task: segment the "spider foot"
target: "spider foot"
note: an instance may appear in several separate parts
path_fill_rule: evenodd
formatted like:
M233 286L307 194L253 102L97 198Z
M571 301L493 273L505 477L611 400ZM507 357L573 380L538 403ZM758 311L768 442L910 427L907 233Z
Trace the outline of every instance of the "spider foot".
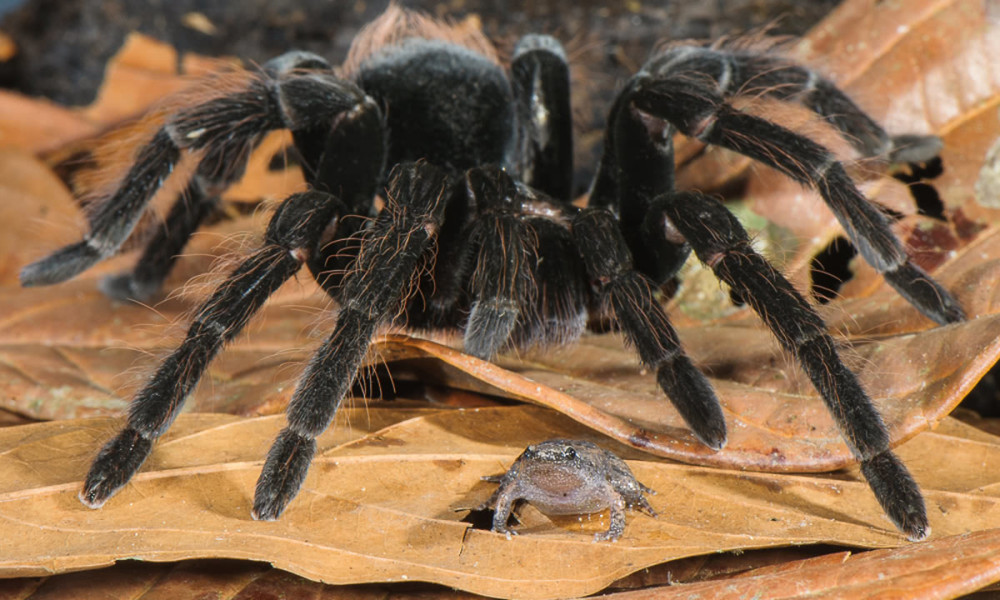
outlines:
M896 527L905 534L910 541L919 541L925 539L931 531L928 521L924 500L918 486L907 469L897 457L888 450L867 460L861 461L861 470L886 514Z
M256 520L272 521L280 517L287 505L297 494L305 478L308 469L316 450L315 439L306 437L286 428L279 435L269 453L256 486L252 516Z
M139 469L152 449L152 440L143 437L141 433L131 428L126 428L104 446L93 463L78 497L83 504L94 509L99 508L122 487L124 486Z
M467 353L485 360L490 360L506 345L521 313L515 304L490 299L474 303L469 319L464 340L464 348Z
M903 163L919 163L928 161L939 155L944 143L939 137L932 135L925 135L905 134L896 136L891 139L892 145L888 152L888 157L892 162Z
M104 258L104 253L95 245L86 240L65 247L47 256L24 267L19 275L22 286L27 287L49 285L69 280L92 266Z
M126 272L115 275L110 275L101 279L98 285L101 292L110 298L121 301L145 301L157 294L161 287L160 282L151 282L138 280L132 272Z
M698 440L710 448L717 451L725 447L727 440L727 432L725 418L720 404L711 385L701 372L694 366L686 355L680 354L665 362L657 370L657 381L673 403Z
M895 269L884 273L885 279L898 293L923 314L937 323L943 325L959 322L966 320L966 315L956 299L947 290L921 269L911 262L907 261Z

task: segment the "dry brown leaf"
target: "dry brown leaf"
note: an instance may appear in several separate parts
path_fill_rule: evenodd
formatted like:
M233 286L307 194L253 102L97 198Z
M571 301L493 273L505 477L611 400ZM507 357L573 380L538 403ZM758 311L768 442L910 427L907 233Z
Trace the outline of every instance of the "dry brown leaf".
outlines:
M826 598L855 598L884 592L896 596L905 589L923 597L951 598L982 588L1000 577L995 571L998 530L952 537L896 550L876 550L863 553L824 552L808 547L734 552L671 561L613 583L612 588L667 586L648 590L656 598L685 594L683 598L720 598L728 592L735 597L776 598L801 597L803 580L809 582L815 596ZM403 597L427 600L475 600L483 597L448 588L401 584L329 586L256 563L206 559L172 564L160 564L126 561L104 569L35 578L0 580L0 598L7 600L37 600L70 597L80 600L111 598L118 600L169 600L207 595L218 600L270 598L292 598L378 600ZM639 593L617 593L596 596L613 600L626 600L645 597ZM945 556L948 566L925 568ZM831 574L848 572L852 577L834 578Z
M388 586L358 586L352 589L329 586L306 580L292 574L254 563L218 560L205 560L171 564L156 564L128 561L110 568L41 578L26 578L0 581L0 597L4 600L46 600L66 598L77 600L183 600L193 598L219 600L261 600L279 598L309 598L315 600L384 600L394 591ZM439 597L454 600L471 598L469 594L443 590ZM424 593L422 598L430 600L438 596Z
M0 575L29 576L103 566L123 557L159 561L203 557L225 557L263 560L293 572L332 583L415 580L430 581L488 595L545 598L592 593L631 572L666 560L721 550L822 542L864 547L891 547L903 542L857 473L832 477L744 473L667 463L622 446L610 446L627 458L639 479L659 492L650 499L660 518L630 512L626 535L616 544L593 543L592 534L607 523L565 517L552 521L529 509L524 511L520 535L511 540L491 532L467 529L461 509L476 505L489 495L492 486L479 478L502 471L527 444L553 436L599 438L572 421L539 408L509 407L473 410L431 410L351 409L343 411L336 427L319 439L319 452L301 493L278 522L254 522L249 516L253 488L265 448L284 423L281 417L247 419L218 415L183 415L159 444L140 474L100 511L87 510L75 497L94 449L115 426L110 420L67 421L8 428L0 433ZM924 488L935 538L1000 527L1000 488L994 476L1000 464L1000 440L948 421L939 431L922 435L898 450Z
M679 599L689 600L754 598L760 600L773 600L804 597L825 599L842 598L955 598L975 591L1000 579L1000 529L991 529L892 550L882 550L860 553L844 552L757 570L736 577L723 580L605 595L608 600Z
M458 412L344 411L336 429L322 437L326 450L285 520L270 524L249 521L249 502L261 459L283 419L243 420L185 415L158 446L143 472L101 512L86 511L74 498L88 460L116 426L107 420L10 428L0 451L0 514L9 530L0 533L0 566L12 575L96 566L134 555L159 561L207 555L259 558L316 578L338 581L384 581L411 577L498 595L560 596L594 592L625 573L672 558L726 549L824 541L869 547L901 543L857 474L813 477L732 472L669 464L618 446L644 482L661 491L653 503L667 515L656 521L631 513L624 543L604 546L588 543L601 524L548 519L528 510L524 527L529 534L509 542L482 531L467 532L454 512L456 497L475 504L490 491L477 477L498 472L528 443L561 434L597 439L592 431L540 409L522 407ZM830 72L894 131L934 130L945 138L945 176L935 181L950 211L966 218L951 230L909 216L899 227L908 243L927 250L918 259L933 268L977 320L936 330L864 266L840 300L822 309L828 322L851 343L848 361L859 371L899 442L938 422L998 357L1000 229L990 229L966 244L990 212L969 203L986 147L1000 134L998 79L980 57L995 55L996 21L983 20L982 2L920 0L896 15L896 3L850 0L807 42L817 54L837 55L852 70ZM542 403L628 443L688 461L767 470L830 470L851 460L830 418L797 368L745 310L704 324L674 310L685 344L719 389L731 431L727 451L712 455L695 443L655 384L615 336L593 337L549 357L505 362L509 372L430 343L390 337L375 348L385 359L408 359L394 374L416 369L424 381L437 372L442 382ZM150 307L113 303L96 292L96 276L126 268L133 256L121 257L60 288L24 291L16 287L17 269L60 243L77 239L83 223L71 198L39 164L21 154L3 154L5 197L20 197L5 223L30 223L0 237L0 398L18 412L50 418L120 412L132 386L179 340L184 315L206 294L204 285ZM187 408L252 414L281 411L302 364L331 324L327 302L305 275L285 288L246 335L214 364ZM945 422L899 449L927 492L935 538L998 526L995 441ZM113 92L120 81L148 81L150 90L181 84L163 49L141 43L139 64L120 56L101 101L87 113L93 118L118 119L147 101ZM169 285L178 287L235 246L216 247L239 231L261 232L264 214L201 234ZM244 183L243 199L282 195L301 181L266 169L288 138L275 138L255 159L263 179ZM765 183L780 214L794 214L803 190L784 181ZM906 209L910 199L900 185L880 179L865 193L891 206ZM993 577L987 554L966 554L967 580ZM21 131L0 121L0 134L30 145L57 132ZM816 247L838 231L822 218L805 229ZM91 136L94 125L63 112L66 131ZM793 257L790 267L800 283L812 249ZM856 588L824 590L819 582L816 593L847 594ZM878 107L888 89L898 104ZM917 102L930 91L941 106ZM527 559L559 555L558 564ZM962 553L962 540L944 549ZM900 123L879 113L889 107ZM25 535L32 548L16 544Z
M42 152L58 148L69 142L95 135L100 129L98 125L88 122L71 109L65 108L46 100L30 98L18 93L0 89L0 145L4 148L17 148L32 152Z

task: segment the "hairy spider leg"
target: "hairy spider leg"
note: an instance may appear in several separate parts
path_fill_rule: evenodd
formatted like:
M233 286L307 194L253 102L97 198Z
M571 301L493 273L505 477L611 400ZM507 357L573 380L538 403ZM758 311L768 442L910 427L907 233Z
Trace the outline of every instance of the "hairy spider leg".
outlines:
M308 254L313 251L322 232L345 209L337 199L323 192L309 191L292 196L282 203L270 221L263 246L240 264L198 310L182 344L164 360L145 386L132 400L125 428L102 448L90 469L80 495L81 502L93 508L99 507L134 475L151 451L153 442L167 430L208 365L226 343L233 339L276 289L298 271Z
M354 380L377 329L402 309L404 301L416 285L418 274L433 252L436 232L443 216L448 189L448 178L442 170L426 162L404 164L393 170L386 206L371 226L363 232L355 267L344 277L340 297L340 308L334 330L313 357L298 384L287 411L288 426L280 432L269 453L257 483L252 514L256 520L276 520L301 487L316 449L315 438L327 429Z
M212 149L206 151L186 188L175 201L162 226L158 227L132 271L103 278L99 288L108 296L118 299L132 299L145 300L156 294L186 243L207 217L213 213L219 202L222 192L242 177L250 153L260 136L256 136L241 147L246 154L233 158ZM297 71L312 70L330 73L331 67L320 57L306 52L289 52L264 64L262 73L276 81ZM300 129L295 132L297 146L309 149L308 156L322 156L322 147L316 151L299 137L316 136L313 132ZM318 165L310 165L307 180L315 182L318 172ZM317 128L322 136L329 132L329 126ZM374 188L368 194L366 203L370 206ZM343 198L348 206L357 205ZM339 222L346 225L344 216Z
M673 139L674 129L663 120L650 117L635 108L631 103L629 93L626 89L617 98L610 111L605 135L604 148L589 197L589 206L607 209L618 216L621 231L632 254L635 269L650 278L658 285L664 285L678 272L691 254L691 248L680 234L664 236L663 223L650 220L649 207L658 195L675 187L675 161Z
M466 352L487 360L492 358L506 346L521 315L522 308L535 302L537 290L533 269L538 260L537 252L538 240L536 232L519 215L520 203L514 181L499 168L477 169L466 172L467 184L474 200L477 216L468 235L469 244L478 249L475 266L468 286L473 300L465 330L464 347Z
M569 203L572 195L573 165L572 114L570 104L570 80L569 67L564 49L558 41L547 35L526 35L516 44L510 66L510 73L520 126L520 179L529 186L563 203Z
M118 299L132 299L145 300L156 294L186 243L207 217L215 210L224 191L243 176L250 153L262 137L262 133L248 136L246 142L232 151L215 146L207 148L186 188L174 202L162 226L157 229L132 271L103 278L99 287L106 295ZM297 70L312 69L329 72L331 67L318 56L300 52L289 52L263 65L263 74L275 82ZM183 116L177 115L174 120L180 120Z
M208 216L216 210L219 198L217 194L208 192L208 181L200 174L196 174L175 201L163 223L155 231L132 270L103 278L99 285L101 291L111 298L122 300L147 300L158 293L177 258L190 238Z
M655 284L647 277L632 268L632 256L612 214L605 209L593 208L582 211L573 221L573 233L577 246L589 250L581 253L589 276L597 288L600 302L610 307L629 344L635 348L644 364L655 370L658 383L699 440L717 451L726 445L726 426L720 403L709 381L693 364L682 348L677 334L662 307L655 297Z
M683 77L654 79L645 74L633 78L628 95L638 110L668 122L683 133L707 143L731 149L777 169L793 179L816 189L833 212L862 256L905 298L926 316L940 325L965 320L964 311L950 293L910 260L902 245L892 232L884 214L861 194L840 162L823 146L767 120L741 112L726 103L715 90Z
M148 455L156 438L165 432L211 361L223 347L240 332L273 292L315 255L328 236L346 236L355 230L353 224L346 229L341 223L357 213L357 205L348 207L335 196L320 189L290 196L281 204L270 221L263 246L239 265L199 309L183 343L165 359L146 385L132 400L125 428L100 451L89 472L80 499L89 506L99 507L131 478ZM326 122L327 136L340 144L316 147L304 146L299 149L312 167L306 175L318 188L329 189L333 178L343 175L343 163L350 163L355 156L370 159L354 165L354 170L340 187L355 204L366 194L370 206L375 184L380 180L382 164L385 150L380 111L372 102L366 100ZM307 120L301 131L306 132L320 127Z
M545 217L531 213L538 200L528 200L522 210L527 226L533 230L538 241L536 248L537 260L530 265L536 288L535 301L522 306L520 319L511 335L510 345L519 348L558 346L576 341L586 328L590 296L587 275L577 247L570 230L573 216L578 210L568 204L555 210L544 204Z
M643 69L654 77L686 77L695 82L711 85L724 98L762 95L780 100L797 102L810 109L835 128L865 157L883 157L902 162L923 162L937 156L941 148L940 138L932 135L923 136L910 134L890 137L880 125L862 110L832 82L810 69L779 56L734 50L687 46L670 48L649 62Z
M735 291L762 319L785 349L794 354L827 405L853 454L860 460L863 472L880 504L894 524L912 540L923 539L929 531L924 502L918 487L903 464L889 449L889 435L881 417L852 371L844 365L822 319L783 275L754 250L742 225L721 203L700 193L690 192L671 192L659 197L652 210L667 217L676 229L690 241L698 258Z
M183 152L204 152L197 172L212 174L211 179L222 182L233 181L243 172L249 152L266 132L279 128L300 129L328 125L335 116L363 103L366 96L355 84L338 79L328 72L299 70L313 67L322 59L303 53L293 53L297 59L277 64L285 67L284 72L266 71L249 82L246 90L210 100L192 108L176 112L138 153L134 164L123 179L120 187L89 216L90 231L81 242L67 246L25 267L21 273L22 286L47 285L67 280L115 253L132 232L153 196L178 163Z

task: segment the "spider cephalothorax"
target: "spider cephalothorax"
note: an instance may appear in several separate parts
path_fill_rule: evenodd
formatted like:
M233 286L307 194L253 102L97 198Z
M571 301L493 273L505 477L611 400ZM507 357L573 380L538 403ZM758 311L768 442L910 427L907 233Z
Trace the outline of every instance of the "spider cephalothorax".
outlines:
M963 320L963 312L949 293L911 262L880 211L865 199L834 155L820 144L768 120L737 110L727 100L740 90L802 104L818 114L866 156L922 160L938 150L936 137L890 137L832 84L809 70L772 55L680 45L660 51L626 83L608 113L604 150L585 209L570 204L573 171L568 66L561 45L549 36L527 35L516 45L507 71L492 56L485 41L474 35L457 44L445 26L393 7L360 38L349 62L340 73L312 53L289 53L268 63L241 91L224 92L173 114L143 148L113 194L92 214L86 238L23 269L24 285L59 283L118 251L163 179L186 153L199 160L187 188L133 272L105 281L105 290L120 296L147 296L159 287L173 257L207 214L216 194L242 174L249 151L269 129L291 129L309 189L285 199L271 219L262 245L239 265L198 310L183 343L167 357L133 400L126 425L98 454L80 496L85 505L99 507L134 475L211 361L280 285L305 265L339 305L336 326L305 370L288 409L288 423L269 453L257 486L253 515L259 519L276 519L299 490L315 450L315 439L333 419L378 328L391 321L415 328L463 330L466 351L487 359L510 347L569 342L581 334L590 316L611 315L697 437L715 450L726 444L726 423L711 384L687 357L653 290L673 277L692 251L756 311L807 373L829 407L885 512L908 537L920 540L928 531L923 498L905 467L890 451L886 427L853 373L844 366L822 320L786 279L752 248L743 227L718 201L700 193L674 190L673 135L677 132L742 153L818 190L862 254L913 305L938 324ZM374 197L381 192L387 203L376 215Z

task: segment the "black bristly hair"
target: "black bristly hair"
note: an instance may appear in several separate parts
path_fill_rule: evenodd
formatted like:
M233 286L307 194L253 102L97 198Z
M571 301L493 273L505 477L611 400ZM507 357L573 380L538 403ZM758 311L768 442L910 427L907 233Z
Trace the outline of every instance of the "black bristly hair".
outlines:
M79 497L87 505L98 508L134 475L213 359L281 284L305 266L339 305L336 324L309 364L288 407L288 423L269 453L256 488L253 516L276 520L299 491L316 448L314 439L330 425L378 329L389 322L414 328L463 330L466 351L488 359L505 350L574 341L590 319L611 316L699 440L715 450L727 444L725 417L711 384L687 357L655 291L674 276L692 251L751 307L804 369L828 406L885 513L909 539L922 539L930 531L920 489L889 447L889 434L865 390L844 363L822 320L780 272L754 251L741 224L712 197L675 190L673 136L678 132L746 155L818 190L861 253L916 309L941 324L965 318L953 296L911 261L882 214L861 194L840 162L823 146L776 123L737 110L729 100L741 90L801 104L818 114L866 156L921 161L938 152L940 141L931 136L890 136L830 82L804 67L767 53L678 45L659 52L626 83L609 111L603 153L585 210L571 205L572 157L569 69L561 44L549 36L527 35L515 46L508 72L479 49L426 33L444 27L394 6L357 43L364 48L339 75L319 56L295 51L271 61L243 88L176 111L141 150L117 189L92 216L86 238L24 268L23 285L44 285L66 280L119 250L157 190L185 153L199 157L189 185L133 271L105 281L103 289L115 297L147 297L157 290L181 248L217 202L218 194L242 175L250 151L270 129L290 129L310 190L289 197L274 213L260 248L243 260L196 313L185 339L133 398L125 428L98 453ZM388 201L376 215L374 199L380 192Z

